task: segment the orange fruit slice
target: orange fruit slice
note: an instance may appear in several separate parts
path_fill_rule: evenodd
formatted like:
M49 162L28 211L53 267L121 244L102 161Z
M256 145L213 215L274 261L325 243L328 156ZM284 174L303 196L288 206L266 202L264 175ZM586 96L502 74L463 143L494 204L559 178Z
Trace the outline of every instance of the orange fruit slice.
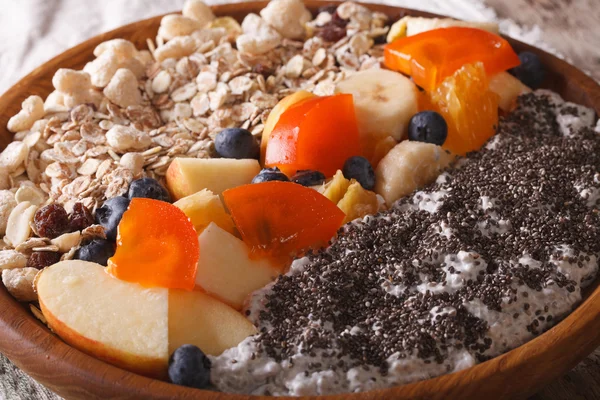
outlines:
M498 114L499 96L489 89L489 81L482 63L464 65L451 76L447 78L434 90L429 95L429 101L423 98L419 105L425 109L432 109L440 113L445 119L448 125L448 135L443 147L452 152L459 155L464 155L469 152L479 150L496 132L498 121Z

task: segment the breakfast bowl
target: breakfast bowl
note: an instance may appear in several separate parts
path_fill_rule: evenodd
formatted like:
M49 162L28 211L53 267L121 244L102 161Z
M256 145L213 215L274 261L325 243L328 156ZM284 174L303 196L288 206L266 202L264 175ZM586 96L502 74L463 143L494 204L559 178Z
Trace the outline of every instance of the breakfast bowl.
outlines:
M583 290L583 300L573 312L552 328L517 348L463 370L434 378L394 387L357 393L323 396L324 398L389 399L504 398L525 398L565 373L600 345L600 277ZM255 396L187 388L133 373L100 360L70 346L53 333L33 315L30 308L16 301L2 285L0 289L0 330L0 351L21 369L58 394L68 399L125 398L170 399L176 398L237 399L260 398ZM110 32L95 37L65 52L36 69L0 97L0 138L3 149L12 141L12 134L6 128L9 119L20 111L21 104L31 93L46 97L53 91L52 78L59 68L82 69L93 57L95 47L108 40L122 38L131 41L139 49L148 48L147 40L155 37L161 23L161 16L127 25ZM516 52L529 51L538 55L546 69L546 74L542 87L560 94L565 100L600 111L600 86L586 75L564 61L540 50L508 38L509 42ZM237 3L211 7L216 16L231 16L240 22L250 13L257 13L266 6L266 2ZM371 10L383 13L392 18L403 15L432 17L434 15L397 7L374 4L364 5ZM304 5L315 15L320 7L336 3L307 0ZM319 398L322 396L307 396L302 398Z

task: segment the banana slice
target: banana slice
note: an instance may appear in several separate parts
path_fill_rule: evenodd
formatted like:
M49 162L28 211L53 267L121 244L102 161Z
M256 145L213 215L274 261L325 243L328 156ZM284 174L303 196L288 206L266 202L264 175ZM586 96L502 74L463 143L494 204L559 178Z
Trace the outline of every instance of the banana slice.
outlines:
M375 192L384 198L388 206L392 205L395 201L434 181L445 168L453 161L454 157L438 146L433 144L413 141L403 141L394 147L380 162L376 169L376 181Z
M499 95L499 106L503 111L510 112L516 107L518 95L531 92L531 89L515 77L507 72L501 72L491 77L489 83L489 87L491 91Z
M417 88L411 80L399 73L381 69L370 69L360 71L337 83L335 93L349 93L353 95L356 114L361 140L370 139L374 140L381 139L381 133L385 132L384 137L389 135L398 141L405 137L410 119L417 111Z
M472 22L457 20L450 18L429 18L405 16L392 25L387 37L387 42L389 43L402 37L415 35L427 31L440 28L457 27L469 27L481 29L489 31L498 35L499 29L498 24L490 22Z

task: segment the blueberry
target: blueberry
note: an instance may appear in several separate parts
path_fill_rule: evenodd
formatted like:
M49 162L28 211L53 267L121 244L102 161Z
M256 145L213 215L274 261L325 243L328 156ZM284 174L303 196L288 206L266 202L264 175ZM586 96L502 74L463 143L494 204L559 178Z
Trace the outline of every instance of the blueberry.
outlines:
M271 181L285 181L286 183L290 179L276 167L273 168L266 168L260 171L258 175L253 178L252 183L259 183Z
M539 57L534 53L525 51L520 53L519 56L521 63L520 65L510 70L511 73L527 86L534 89L540 86L544 79L545 75L544 67Z
M115 248L115 243L105 239L95 239L90 242L81 246L77 251L75 255L75 259L97 263L106 266L108 259L114 255L116 249Z
M210 382L210 374L211 362L199 348L190 344L184 344L175 350L169 358L168 373L171 382L180 385L199 389L207 387Z
M291 179L291 181L304 186L314 186L322 184L325 180L325 175L319 171L307 170L299 170Z
M440 146L443 145L447 137L448 129L447 123L441 115L434 111L423 111L414 115L409 122L408 135L409 140L435 144Z
M118 226L124 213L127 209L130 203L129 199L123 196L119 196L110 199L105 202L104 205L96 210L96 222L104 227L108 239L114 241L116 240Z
M131 183L128 193L128 197L132 199L136 197L142 198L146 198L158 200L166 202L171 202L171 199L169 193L166 188L161 185L157 180L150 178L142 178L136 180Z
M224 158L243 159L257 159L259 154L259 145L257 141L253 136L251 132L245 129L237 128L227 128L217 134L214 141L216 151L218 155Z
M355 156L349 158L345 163L342 170L343 174L346 179L354 179L359 182L364 189L371 190L375 187L375 174L370 162L366 158L359 156Z

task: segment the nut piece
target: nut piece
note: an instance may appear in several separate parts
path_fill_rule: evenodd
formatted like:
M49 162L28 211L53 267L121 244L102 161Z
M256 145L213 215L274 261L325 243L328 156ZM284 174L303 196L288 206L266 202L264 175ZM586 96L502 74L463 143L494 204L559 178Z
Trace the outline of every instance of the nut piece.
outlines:
M310 12L304 5L302 1L298 0L271 0L265 8L261 10L260 14L264 20L280 34L285 38L292 39L303 39L305 35L305 30L304 25L311 20L312 16Z
M243 53L259 54L263 54L277 47L281 42L281 35L267 24L259 15L250 13L246 16L242 24L243 34L236 38L236 42L238 50Z
M176 37L157 49L154 53L155 59L160 62L165 60L169 58L180 58L191 55L194 51L196 47L196 41L191 37Z
M14 196L17 203L21 203L27 201L34 205L39 206L46 201L46 196L43 191L33 186L21 186L17 191Z
M120 160L120 165L132 171L133 175L135 176L139 175L142 171L145 160L144 156L140 153L131 152L123 155Z
M151 143L151 139L149 135L130 126L114 125L106 134L106 138L109 145L116 151L121 152L125 152L133 150L145 150Z
M65 253L71 250L71 248L78 246L81 240L81 233L78 231L70 233L66 233L56 238L51 240L51 244L56 245L61 253Z
M22 142L18 141L12 141L0 154L0 168L5 169L9 174L17 170L24 164L27 159L29 153L29 149L27 145Z
M13 250L2 250L0 253L0 270L20 268L25 268L27 261L27 257L23 254L17 251Z
M6 236L4 240L9 242L14 247L16 247L28 239L31 234L31 225L30 225L37 210L37 207L27 201L24 202L19 204L13 209L8 218L8 222L6 225Z
M34 268L22 268L18 269L2 270L2 280L9 293L19 301L26 302L33 301L37 301L38 297L33 285L35 277L39 272L39 270Z
M142 103L142 97L138 88L138 82L135 74L128 69L120 68L114 75L107 86L105 88L103 92L108 99L117 105L123 108L139 105Z
M9 216L14 208L16 207L17 203L14 196L13 192L6 190L0 190L0 233L1 235L5 234Z
M156 75L152 81L152 91L158 94L166 92L169 88L172 81L172 77L167 71L163 70Z
M216 18L209 6L200 0L187 0L183 7L182 13L185 17L192 18L198 21L202 27L206 26L210 22Z
M170 14L172 15L167 15L161 19L161 24L158 33L161 37L167 40L170 40L178 36L188 36L194 31L202 29L205 24L195 19L176 14Z
M29 129L33 124L35 122L43 117L45 113L44 108L44 103L41 97L35 95L31 95L21 103L22 108L21 111L9 119L7 126L8 130L12 132L17 132Z

